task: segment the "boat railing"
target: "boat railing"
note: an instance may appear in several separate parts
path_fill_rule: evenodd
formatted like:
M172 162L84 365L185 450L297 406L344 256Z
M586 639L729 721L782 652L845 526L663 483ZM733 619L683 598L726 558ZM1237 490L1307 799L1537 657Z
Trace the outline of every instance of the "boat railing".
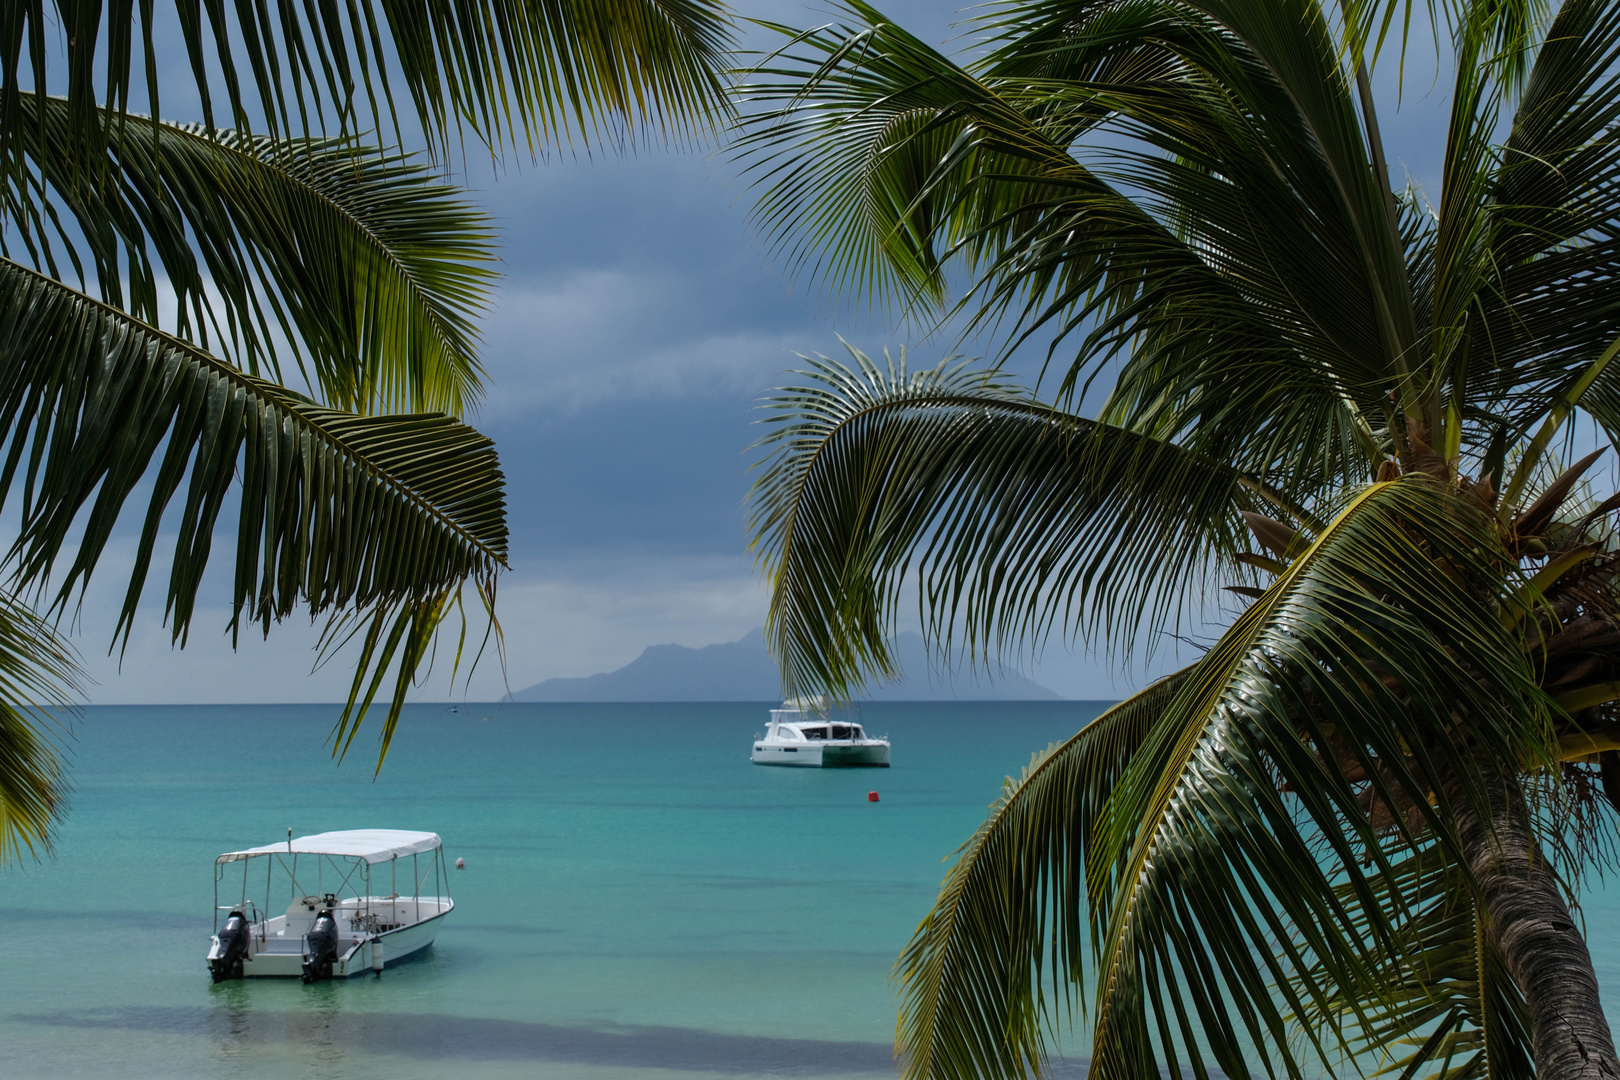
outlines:
M397 929L403 924L395 922L388 922L374 913L365 912L349 919L349 925L352 932L367 934L377 934L384 933Z

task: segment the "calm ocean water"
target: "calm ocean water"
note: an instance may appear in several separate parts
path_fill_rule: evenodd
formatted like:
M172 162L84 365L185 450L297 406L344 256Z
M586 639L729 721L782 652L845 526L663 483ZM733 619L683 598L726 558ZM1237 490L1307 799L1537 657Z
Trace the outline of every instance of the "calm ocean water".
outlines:
M791 770L751 766L747 744L765 720L765 704L430 706L412 706L381 777L373 781L364 734L347 764L333 766L321 746L336 709L322 706L95 708L79 723L73 770L77 788L55 860L0 877L0 1072L9 1077L419 1078L572 1077L598 1079L892 1075L892 963L934 897L946 858L977 826L1006 773L1017 773L1032 751L1074 732L1099 706L1075 702L865 706L866 726L894 737L892 770ZM281 980L211 985L204 969L215 853L283 838L289 825L299 834L356 826L436 830L468 867L451 879L457 906L429 956L383 974L309 987ZM1598 931L1593 940L1609 1001L1620 1000L1620 942ZM1586 904L1591 927L1614 926L1620 906L1600 893Z
M939 886L943 859L976 828L1005 775L1097 713L1092 703L872 705L863 710L869 728L893 736L895 767L885 770L798 770L758 767L748 761L750 736L763 728L768 704L655 705L411 706L382 775L373 782L365 734L346 764L334 766L321 746L337 710L324 706L93 708L77 727L73 801L54 860L0 880L0 1072L9 1077L444 1077L604 1077L889 1074L895 1008L888 973ZM202 960L211 921L213 855L282 838L290 825L299 834L361 826L435 830L468 866L451 879L457 906L429 957L368 977L311 987L281 980L211 985Z

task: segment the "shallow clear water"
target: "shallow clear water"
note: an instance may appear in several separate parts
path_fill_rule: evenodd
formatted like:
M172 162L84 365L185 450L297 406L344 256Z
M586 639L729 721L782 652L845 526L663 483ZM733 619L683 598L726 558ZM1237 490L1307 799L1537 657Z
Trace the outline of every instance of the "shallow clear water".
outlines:
M93 708L79 725L72 770L77 787L54 860L0 877L0 1075L10 1078L105 1077L313 1078L539 1077L587 1080L694 1080L701 1077L893 1075L891 964L932 901L947 858L978 824L1006 774L1018 772L1032 751L1071 734L1100 707L1072 702L866 706L867 728L894 736L892 770L802 770L751 766L748 738L764 726L766 704L596 705L412 706L381 777L372 780L366 735L346 765L333 766L321 746L336 710L325 706ZM428 956L374 976L312 986L282 980L211 984L205 970L214 854L283 838L289 825L300 835L339 827L433 829L468 866L450 878L457 905ZM1620 907L1613 890L1587 898L1587 924L1607 999L1620 1001Z
M93 708L79 724L72 768L76 789L55 859L0 882L0 1072L19 1077L415 1078L532 1076L651 1080L655 1077L890 1074L894 1013L889 970L937 891L945 858L974 831L1005 775L1019 771L1033 751L1073 733L1099 706L1072 702L866 706L866 727L893 736L895 767L885 770L804 770L752 766L748 741L765 723L767 704L410 707L383 774L373 781L364 733L347 763L334 767L321 747L336 710L325 706ZM300 834L359 826L435 830L468 867L450 880L457 905L429 955L383 974L309 987L285 980L211 984L204 969L216 853L284 838L288 826Z

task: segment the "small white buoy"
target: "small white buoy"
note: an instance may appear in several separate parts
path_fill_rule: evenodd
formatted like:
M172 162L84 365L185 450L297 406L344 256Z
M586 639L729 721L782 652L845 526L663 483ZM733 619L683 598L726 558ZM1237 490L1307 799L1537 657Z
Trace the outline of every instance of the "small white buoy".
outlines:
M458 857L455 863L456 869L465 869L465 859Z

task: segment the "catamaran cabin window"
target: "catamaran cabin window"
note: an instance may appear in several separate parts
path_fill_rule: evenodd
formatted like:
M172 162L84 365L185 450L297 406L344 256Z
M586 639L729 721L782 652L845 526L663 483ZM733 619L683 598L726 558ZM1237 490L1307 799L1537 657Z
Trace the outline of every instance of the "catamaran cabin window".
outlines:
M798 733L793 729L785 727L778 727L776 734L776 738L784 741L795 741L799 739Z
M812 740L825 740L828 736L828 730L824 727L809 727L801 729L805 738Z
M833 739L849 739L851 736L851 728L846 725L833 725L831 729Z

